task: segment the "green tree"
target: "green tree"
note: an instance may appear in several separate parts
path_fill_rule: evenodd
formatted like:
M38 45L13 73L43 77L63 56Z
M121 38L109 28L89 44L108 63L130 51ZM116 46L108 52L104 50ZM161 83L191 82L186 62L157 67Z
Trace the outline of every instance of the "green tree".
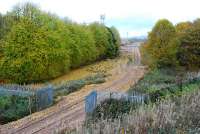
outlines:
M13 27L11 31L7 36L4 42L3 51L4 56L1 60L1 77L20 83L25 82L37 81L46 79L54 77L60 75L69 68L69 59L68 52L64 51L60 45L59 41L53 32L49 31L44 27L39 27L28 19L22 19L17 25ZM52 71L53 68L53 73Z
M107 48L106 55L107 57L112 58L116 57L118 52L117 53L118 49L118 46L117 46L115 37L113 33L110 28L107 27L108 33L107 34L109 43Z
M94 40L92 32L85 26L80 25L76 24L69 23L67 24L66 25L66 29L68 29L69 30L68 41L66 48L70 51L71 67L73 68L78 67L81 65L83 65L96 60L97 56L97 50L95 44L95 40Z
M22 83L26 83L40 81L54 78L66 73L69 69L81 66L102 58L112 58L118 55L120 38L118 33L115 28L108 28L102 24L94 23L90 25L84 25L75 23L71 21L67 21L59 18L57 15L41 11L37 6L30 3L23 4L19 4L13 8L13 10L5 15L0 15L0 28L1 32L0 37L0 80L9 80L13 82Z
M106 51L108 50L109 42L109 36L108 38L109 33L107 29L104 25L96 23L92 23L94 24L90 24L90 26L89 26L93 34L95 42L95 45L98 51L98 56L99 58L103 58L106 57Z
M2 39L4 31L3 33L4 24L4 21L3 16L4 15L0 14L0 41Z
M112 36L115 49L114 56L118 56L119 54L119 49L121 41L120 35L118 31L115 27L111 27L110 29L109 27L111 34L112 32Z
M5 15L0 15L0 40L4 38L6 34L10 31L13 25L16 24L16 20L17 21L15 16L9 12Z

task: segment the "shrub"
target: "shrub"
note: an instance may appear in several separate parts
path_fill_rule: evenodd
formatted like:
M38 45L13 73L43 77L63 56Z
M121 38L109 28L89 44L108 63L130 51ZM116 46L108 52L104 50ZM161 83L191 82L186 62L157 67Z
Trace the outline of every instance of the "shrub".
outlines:
M11 96L0 96L0 124L8 123L8 122L16 120L21 118L29 114L30 114L29 111L29 102L28 98L23 97ZM30 108L33 110L34 110L34 107Z
M131 110L132 104L130 101L122 100L124 99L119 100L113 99L108 99L104 101L101 104L96 107L92 114L92 116L91 114L93 120L104 119L109 119L120 118L123 114L127 113Z
M72 80L65 83L62 83L55 87L55 93L54 95L55 97L60 96L66 95L72 92L74 92L80 89L86 85L93 84L104 83L105 81L105 77L107 77L103 74L97 74L95 75L89 76L82 79L76 80Z

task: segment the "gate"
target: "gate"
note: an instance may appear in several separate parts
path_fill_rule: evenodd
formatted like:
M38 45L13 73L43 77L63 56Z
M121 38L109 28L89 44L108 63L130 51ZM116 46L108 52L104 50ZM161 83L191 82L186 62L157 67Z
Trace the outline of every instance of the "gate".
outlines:
M86 95L85 102L85 112L88 113L92 113L95 108L96 108L97 102L97 92L96 91L92 91L87 97Z

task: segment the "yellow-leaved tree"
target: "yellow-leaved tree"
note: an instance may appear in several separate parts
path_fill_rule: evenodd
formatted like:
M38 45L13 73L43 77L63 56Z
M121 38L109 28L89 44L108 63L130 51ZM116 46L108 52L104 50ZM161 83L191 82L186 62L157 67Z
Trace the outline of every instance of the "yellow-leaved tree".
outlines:
M157 68L164 67L169 67L176 66L178 62L177 61L176 55L177 51L177 48L179 44L179 42L176 36L176 32L175 28L171 22L165 19L162 19L157 22L150 33L149 33L147 42L143 45L142 52L145 53L145 60L148 61L148 65L151 67L159 67Z

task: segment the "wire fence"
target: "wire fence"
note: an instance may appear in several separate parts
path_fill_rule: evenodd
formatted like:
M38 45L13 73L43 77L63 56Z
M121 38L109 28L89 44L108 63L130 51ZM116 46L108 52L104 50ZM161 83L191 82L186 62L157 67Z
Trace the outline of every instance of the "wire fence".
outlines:
M102 104L100 103L108 99L112 99L123 100L129 101L136 104L143 104L150 99L148 95L146 94L141 93L137 92L136 91L131 94L131 95L126 93L118 92L106 92L104 91L100 92L96 92L95 90L90 93L90 94L85 97L85 111L88 115L88 113L92 113L93 111L97 106L97 105Z
M40 88L36 88L31 86L27 86L11 84L1 84L0 87L0 97L4 96L11 97L15 96L16 97L23 97L28 99L29 101L29 106L31 110L34 106L34 108L37 111L41 110L53 104L53 87L50 85L49 85L45 87Z

